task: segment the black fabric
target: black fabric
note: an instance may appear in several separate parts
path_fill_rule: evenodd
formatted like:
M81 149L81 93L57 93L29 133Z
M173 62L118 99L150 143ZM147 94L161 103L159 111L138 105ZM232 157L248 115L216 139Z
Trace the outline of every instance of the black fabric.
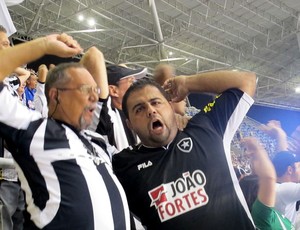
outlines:
M132 214L130 212L130 218L131 230L136 230L135 222Z
M113 123L111 122L111 118L108 111L107 102L104 102L100 113L100 117L99 122L96 128L96 132L107 137L109 144L117 147L116 141L115 139ZM126 119L125 115L122 110L116 109L117 108L112 108L115 112L116 110L119 112L123 126L126 136L129 146L133 146L137 144L137 140L136 135L131 131L133 130L129 129L126 123Z
M4 157L4 141L2 137L0 135L0 157Z
M104 105L103 106L100 113L100 117L99 122L96 128L96 132L102 135L106 135L108 139L109 144L115 146L117 146L115 141L114 134L113 124L111 121L111 119L108 111L107 102L102 104Z
M254 229L253 223L249 218L250 211L241 204L242 195L236 192L234 185L238 186L235 176L231 174L228 154L231 154L225 148L230 145L229 141L233 131L237 129L239 124L231 122L238 117L240 121L249 107L243 94L240 90L229 90L221 96L192 118L183 132L178 132L175 138L169 145L158 148L150 148L140 145L128 148L113 156L113 168L126 193L130 209L134 215L138 217L148 230L178 230L187 229L192 230L205 229L222 230L226 229L235 230L247 230Z
M26 193L27 211L31 216L26 215L27 221L25 229L86 229L93 230L95 225L102 229L109 225L114 229L125 230L130 220L124 193L121 187L113 174L110 161L100 146L93 145L84 134L80 132L87 141L86 148L80 139L76 130L69 126L53 119L43 119L38 112L28 110L22 105L6 90L1 90L0 97L4 108L12 107L17 109L0 110L1 121L0 126L0 136L15 144L15 150L11 153L19 167L19 176L22 186ZM93 157L88 154L88 146L94 146L99 157ZM119 209L114 216L108 215L104 217L102 210L109 211ZM110 197L111 187L115 196ZM18 115L15 111L19 111L23 116ZM105 175L101 175L101 169ZM57 140L57 145L53 142Z
M144 68L136 69L132 69L128 68L118 65L109 65L106 67L108 78L108 84L111 85L117 85L119 81L123 78L129 77L130 76L134 76L138 78L137 76L139 75L146 76L146 69Z

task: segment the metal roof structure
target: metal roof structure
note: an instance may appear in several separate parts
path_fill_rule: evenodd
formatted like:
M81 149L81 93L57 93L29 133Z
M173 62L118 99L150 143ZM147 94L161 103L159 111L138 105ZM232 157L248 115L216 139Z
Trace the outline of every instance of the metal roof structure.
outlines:
M30 39L50 33L66 32L72 35L86 49L94 45L102 50L107 61L113 63L124 63L131 67L147 67L150 72L161 62L173 64L177 74L189 74L222 69L233 69L256 72L258 79L258 84L255 99L257 104L291 109L300 110L300 94L295 94L295 87L300 86L300 0L294 0L131 0L26 0L19 4L8 8L18 32L13 36L18 39ZM78 15L83 15L85 19L94 18L96 25L88 26L86 20L80 21Z

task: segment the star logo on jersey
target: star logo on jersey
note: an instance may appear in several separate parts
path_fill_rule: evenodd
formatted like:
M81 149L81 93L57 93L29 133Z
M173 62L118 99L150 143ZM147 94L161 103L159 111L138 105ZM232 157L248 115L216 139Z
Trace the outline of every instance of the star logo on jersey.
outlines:
M177 143L177 147L183 152L188 153L192 150L193 144L192 139L189 137L185 138L184 138L179 142Z

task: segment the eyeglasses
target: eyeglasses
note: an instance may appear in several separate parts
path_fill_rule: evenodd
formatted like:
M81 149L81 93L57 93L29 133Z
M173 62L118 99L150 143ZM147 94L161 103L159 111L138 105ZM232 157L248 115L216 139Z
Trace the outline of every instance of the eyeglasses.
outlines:
M78 90L82 93L87 95L88 94L94 93L98 95L100 94L100 88L88 85L82 85L76 88L57 88L58 90L65 91Z

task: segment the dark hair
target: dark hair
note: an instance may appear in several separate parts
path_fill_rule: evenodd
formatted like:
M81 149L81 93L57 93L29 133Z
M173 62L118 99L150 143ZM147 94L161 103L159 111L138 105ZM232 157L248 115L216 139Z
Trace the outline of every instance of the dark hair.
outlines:
M53 87L62 87L71 80L71 77L68 75L67 70L71 68L85 68L79 63L72 62L68 63L63 63L58 65L54 68L48 72L46 81L45 86L45 93L48 104L49 102L49 90Z
M0 32L7 33L7 31L5 27L1 25L0 26Z
M294 154L288 151L283 151L279 152L273 157L272 162L274 166L277 176L278 177L279 177L283 176L286 172L289 166L291 166L294 170L295 168L295 164L296 162L300 162L300 159L298 155L294 155Z
M129 88L126 92L123 97L122 104L122 110L124 113L127 119L129 118L128 108L127 107L127 103L128 99L131 94L144 88L147 86L152 86L158 89L164 97L168 100L168 96L167 94L161 86L153 80L148 78L143 78L135 81Z
M258 180L258 176L256 175L250 175L242 178L239 182L241 188L245 198L250 211L252 210L252 206L255 201L257 198L259 185Z

